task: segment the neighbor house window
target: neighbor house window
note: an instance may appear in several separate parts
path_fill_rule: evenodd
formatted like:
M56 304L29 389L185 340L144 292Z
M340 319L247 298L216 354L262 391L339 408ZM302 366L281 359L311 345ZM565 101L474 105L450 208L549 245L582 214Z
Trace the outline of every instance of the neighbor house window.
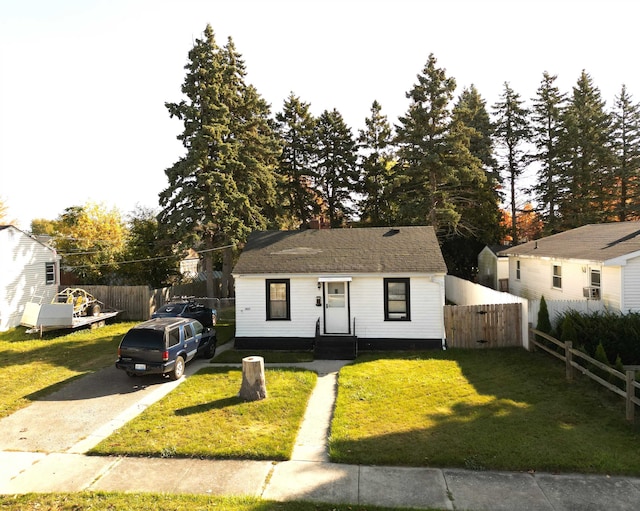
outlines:
M520 280L521 278L521 262L520 260L516 260L516 280Z
M410 282L408 278L384 278L384 292L385 320L410 320Z
M48 284L55 284L56 282L56 268L55 263L45 263L45 283Z
M560 265L553 265L553 288L561 289L562 287L562 269Z
M288 279L280 279L278 280L266 280L267 311L266 309L267 320L290 320L290 283Z

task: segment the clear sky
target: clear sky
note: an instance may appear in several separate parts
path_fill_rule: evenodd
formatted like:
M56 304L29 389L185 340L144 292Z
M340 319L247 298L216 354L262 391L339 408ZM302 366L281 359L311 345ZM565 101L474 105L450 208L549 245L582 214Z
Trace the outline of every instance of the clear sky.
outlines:
M505 81L527 101L534 96L545 70L558 75L557 86L569 93L583 69L589 73L610 107L624 82L636 101L640 101L640 77L638 31L640 4L637 0L507 0L503 1L463 0L294 0L0 0L0 195L18 226L28 231L32 218L54 219L67 208L91 201L117 208L125 216L137 206L158 208L158 193L167 186L164 171L184 153L176 137L181 131L180 121L170 119L164 103L180 101L188 50L210 22L221 45L231 36L245 61L249 81L270 104L275 115L291 91L310 105L314 116L326 109L339 109L355 136L369 114L372 101L377 99L392 125L408 109L406 97L432 52L461 89L474 84L490 108L498 99Z

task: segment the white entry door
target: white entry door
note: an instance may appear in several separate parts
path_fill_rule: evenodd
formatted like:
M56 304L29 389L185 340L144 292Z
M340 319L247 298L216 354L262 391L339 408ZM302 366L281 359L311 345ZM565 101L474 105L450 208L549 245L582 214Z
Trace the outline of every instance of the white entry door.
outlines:
M330 334L349 334L349 306L348 287L347 282L325 282L325 333Z

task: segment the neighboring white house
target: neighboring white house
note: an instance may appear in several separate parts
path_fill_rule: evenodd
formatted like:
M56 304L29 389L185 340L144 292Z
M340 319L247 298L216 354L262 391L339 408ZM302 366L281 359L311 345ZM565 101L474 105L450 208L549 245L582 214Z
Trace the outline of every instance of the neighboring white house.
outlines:
M478 268L477 283L495 290L504 291L508 291L509 264L508 257L499 252L509 247L495 244L494 246L487 246L478 254Z
M619 222L588 225L503 250L501 254L509 257L509 292L528 299L539 299L542 295L547 300L601 300L607 308L623 312L640 311L640 222Z
M42 243L31 236L11 225L0 226L0 294L0 332L19 325L26 302L35 301L39 303L47 303L51 301L57 292L60 280L59 267L60 258L54 249Z
M444 281L446 268L433 228L416 226L391 228L313 229L298 231L270 231L256 232L251 235L233 271L236 296L236 348L308 349L329 338L350 338L358 349L389 349L442 348L445 336L443 314L445 295Z

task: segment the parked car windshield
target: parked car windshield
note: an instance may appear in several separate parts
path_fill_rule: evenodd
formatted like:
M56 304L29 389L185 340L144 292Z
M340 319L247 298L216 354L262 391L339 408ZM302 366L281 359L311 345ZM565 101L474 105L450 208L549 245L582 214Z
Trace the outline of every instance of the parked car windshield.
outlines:
M164 331L145 329L131 329L124 337L120 346L134 348L159 349L164 349L165 345L164 338Z
M178 314L182 313L186 305L187 304L178 304L172 303L174 304L166 304L159 308L157 312L159 313Z

